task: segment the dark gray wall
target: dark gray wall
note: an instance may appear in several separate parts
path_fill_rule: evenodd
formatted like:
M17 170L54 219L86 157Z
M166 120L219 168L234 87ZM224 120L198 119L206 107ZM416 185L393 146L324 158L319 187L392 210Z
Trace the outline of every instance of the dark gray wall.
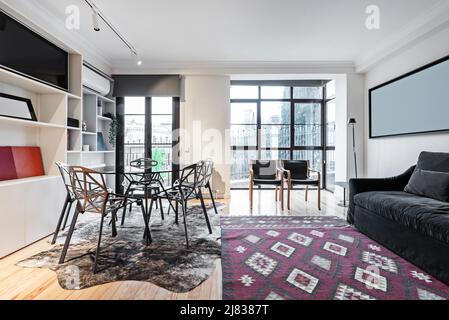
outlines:
M180 97L181 93L181 79L179 75L114 75L113 77L115 81L114 86L114 97L130 97L134 96L145 97Z

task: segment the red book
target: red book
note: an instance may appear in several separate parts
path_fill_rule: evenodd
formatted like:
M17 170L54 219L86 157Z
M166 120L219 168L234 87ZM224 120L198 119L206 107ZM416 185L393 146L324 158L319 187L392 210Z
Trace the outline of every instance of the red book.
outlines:
M44 175L44 172L42 160L40 147L12 147L12 151L18 179L23 178L31 177L40 176Z
M17 179L17 174L15 166L14 161L13 155L11 147L0 147L0 181L10 180Z
M43 165L40 147L0 147L0 181L19 179L45 175Z

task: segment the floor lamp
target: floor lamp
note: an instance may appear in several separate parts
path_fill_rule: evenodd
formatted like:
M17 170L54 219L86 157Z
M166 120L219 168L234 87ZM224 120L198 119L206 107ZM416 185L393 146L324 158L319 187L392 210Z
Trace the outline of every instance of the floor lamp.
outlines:
M351 126L352 126L352 130L353 148L354 164L355 170L355 177L358 178L357 161L356 149L355 134L355 126L357 122L355 118L350 118L348 121L348 125Z

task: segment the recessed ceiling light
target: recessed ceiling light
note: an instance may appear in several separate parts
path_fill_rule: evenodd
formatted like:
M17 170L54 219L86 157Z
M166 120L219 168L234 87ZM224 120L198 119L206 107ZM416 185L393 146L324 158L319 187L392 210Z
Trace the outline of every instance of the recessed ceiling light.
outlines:
M140 66L144 63L140 60L138 62L137 60L137 65Z

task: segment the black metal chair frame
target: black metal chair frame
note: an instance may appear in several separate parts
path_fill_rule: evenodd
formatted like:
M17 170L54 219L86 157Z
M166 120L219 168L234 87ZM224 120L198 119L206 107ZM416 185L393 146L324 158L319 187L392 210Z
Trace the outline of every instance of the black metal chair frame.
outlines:
M210 181L212 177L214 169L214 165L213 161L209 160L203 160L205 161L201 161L197 164L202 164L204 165L202 174L204 177L202 180L200 188L205 188L209 192L210 198L211 199L215 214L218 214L218 212ZM198 191L195 190L195 192L197 200L201 199L200 198L198 194ZM173 206L170 206L168 212L169 213ZM180 182L177 181L173 184L175 185Z
M151 233L149 227L149 218L146 213L141 199L132 198L127 196L116 194L107 188L103 174L87 168L77 166L69 167L69 175L72 186L72 190L77 202L76 208L60 258L59 264L64 264L66 256L79 214L83 214L89 212L99 213L101 217L100 227L97 246L94 259L93 273L97 273L98 260L100 252L104 221L108 214L111 213L112 233L112 238L117 236L116 222L118 210L128 205L130 201L140 205L145 226L144 233L144 239L148 245L152 242Z
M58 220L57 224L51 244L55 244L60 231L65 230L71 210L72 206L76 199L72 191L72 186L70 182L69 172L68 169L68 165L61 162L55 162L60 172L64 185L66 189L66 196L61 213Z
M212 229L207 212L202 192L201 187L206 185L208 181L206 168L204 162L201 162L188 166L181 170L181 178L175 182L171 188L165 189L153 197L152 201L162 198L168 200L170 204L175 203L174 212L175 210L175 223L179 225L179 204L181 205L184 227L186 243L186 247L189 248L189 242L187 225L186 216L188 201L200 199L209 233L212 234Z
M147 202L148 198L152 198L153 194L156 194L163 190L163 185L164 181L160 173L157 172L153 173L145 173L125 174L124 176L127 181L127 188L125 192L125 197L134 198L139 198L145 200L145 209L149 211ZM163 210L162 199L159 199L156 203L156 209L159 202L161 217L162 221L165 219ZM126 214L128 206L124 206L123 209L121 224L123 226L125 222ZM131 213L133 204L132 201L129 205L129 212ZM136 191L142 191L142 194L137 194L136 196ZM152 201L150 205L152 207L153 203Z
M209 160L205 160L204 162L203 160L204 168L204 176L203 185L200 186L200 188L206 188L209 192L212 203L214 208L215 214L219 214L218 213L216 205L211 186L210 181L212 177L214 169L214 164L213 162Z
M159 174L152 174L151 170L158 165L158 161L148 158L140 158L130 162L130 167L141 170L145 173L125 174L124 177L125 180L123 186L127 187L125 193L126 196L130 195L136 197L136 191L141 191L142 193L137 196L145 200L145 208L148 213L148 205L147 201L148 195L152 195L153 191L156 193L160 192L158 180L159 180L163 183L163 177ZM123 226L125 222L127 207L123 207L123 211L121 225ZM161 199L159 202L161 217L164 221L164 213ZM133 204L129 203L129 213L131 213ZM156 201L156 208L158 208L158 204Z

